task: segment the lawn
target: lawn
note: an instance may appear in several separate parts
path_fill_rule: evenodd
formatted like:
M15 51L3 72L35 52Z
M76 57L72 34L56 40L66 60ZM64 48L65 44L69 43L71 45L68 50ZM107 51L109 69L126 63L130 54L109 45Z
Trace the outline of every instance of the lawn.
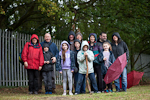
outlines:
M62 96L63 90L62 86L58 85L56 87L56 93L51 95L49 94L44 94L44 88L43 86L42 94L34 95L29 95L28 92L28 87L0 87L0 100L31 100L150 100L150 85L141 85L135 86L127 90L127 92L111 93L101 93L97 94L95 93L91 95L87 92L86 94L75 95L71 96L67 95L68 96Z

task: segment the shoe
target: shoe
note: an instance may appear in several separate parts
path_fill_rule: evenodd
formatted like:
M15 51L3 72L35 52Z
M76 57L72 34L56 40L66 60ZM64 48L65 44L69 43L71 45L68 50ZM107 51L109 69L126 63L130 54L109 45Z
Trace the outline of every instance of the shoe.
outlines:
M94 91L91 91L91 93L94 93Z
M65 96L66 94L66 92L63 92L65 93L61 94Z
M52 94L52 92L48 92L48 94Z
M30 90L29 94L33 94L32 90L31 92Z
M112 90L111 89L108 90L111 94Z
M115 92L120 92L120 90L116 90Z
M69 95L73 95L73 93L71 92L69 92Z
M56 93L55 89L53 87L52 93Z
M105 93L108 93L110 91L106 90L105 89Z
M78 93L75 93L75 95L78 95Z
M36 91L34 91L34 94L38 94L38 92Z
M45 92L45 94L49 94L49 92Z
M101 91L101 93L105 93L105 91Z

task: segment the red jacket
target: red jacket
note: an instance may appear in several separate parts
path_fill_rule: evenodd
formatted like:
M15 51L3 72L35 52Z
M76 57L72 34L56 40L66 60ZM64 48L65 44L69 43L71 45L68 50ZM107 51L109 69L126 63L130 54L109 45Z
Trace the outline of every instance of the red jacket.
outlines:
M35 34L34 33L31 37L30 42L27 42L24 47L22 53L21 57L22 57L23 62L27 62L26 61L28 62L28 67L24 67L27 69L33 69L38 70L40 65L42 67L44 64L44 59L42 47L39 42L38 36ZM36 38L37 40L37 45L33 45L31 42L33 38Z

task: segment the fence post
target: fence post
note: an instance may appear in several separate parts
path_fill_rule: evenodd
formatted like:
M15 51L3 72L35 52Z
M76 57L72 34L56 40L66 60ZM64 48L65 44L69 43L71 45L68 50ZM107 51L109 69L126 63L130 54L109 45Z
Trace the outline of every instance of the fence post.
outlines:
M2 45L1 41L2 35L1 37L2 31L0 28L0 49L1 47L1 43ZM2 63L1 62L1 48L0 51L0 67ZM0 77L0 87L1 85L1 75ZM1 72L1 66L0 68L0 74Z

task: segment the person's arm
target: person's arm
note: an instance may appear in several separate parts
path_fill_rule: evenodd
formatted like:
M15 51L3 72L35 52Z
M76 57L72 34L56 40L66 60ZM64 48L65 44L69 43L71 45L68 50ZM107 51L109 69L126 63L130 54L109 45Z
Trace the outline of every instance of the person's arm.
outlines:
M126 52L127 60L129 60L129 52L127 44L124 42L123 48L124 46L124 51Z
M71 64L71 70L73 73L76 66L75 63L75 56L74 58L75 54L73 51L70 51Z
M102 52L100 52L97 58L98 62L101 62L99 63L104 62L103 58L104 60L104 56L103 56Z
M90 62L94 60L94 55L92 51L90 51L87 56L88 58L89 63Z
M23 62L27 62L27 58L29 50L28 49L28 41L24 46L21 57L23 61Z
M85 60L84 52L83 55L81 51L80 50L77 55L77 61L82 62Z
M39 51L40 55L40 59L39 70L41 70L43 65L44 65L44 59L42 47L40 47L40 53Z

